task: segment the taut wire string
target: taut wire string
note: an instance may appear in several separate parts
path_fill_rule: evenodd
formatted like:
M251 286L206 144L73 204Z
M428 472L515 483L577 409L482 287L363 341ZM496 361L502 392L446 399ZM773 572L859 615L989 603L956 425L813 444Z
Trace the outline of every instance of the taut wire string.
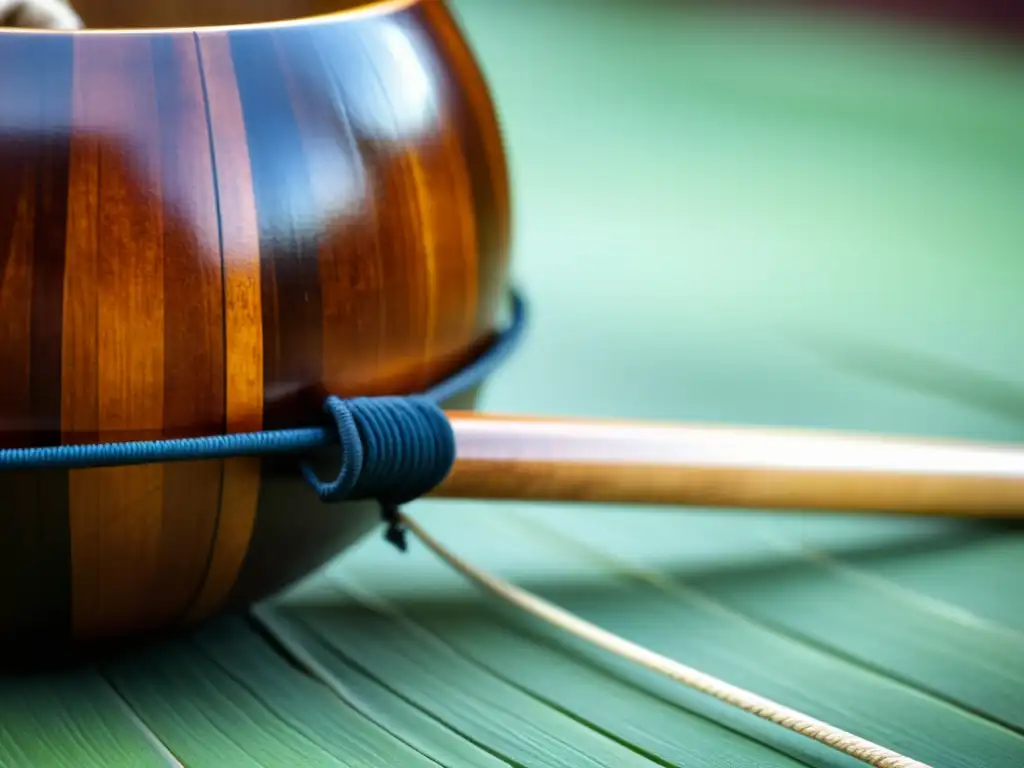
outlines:
M454 554L426 532L415 520L400 511L397 521L445 563L488 593L547 623L588 643L662 675L676 682L832 748L875 768L932 768L927 765L827 723L687 666L605 630L539 597L476 567Z

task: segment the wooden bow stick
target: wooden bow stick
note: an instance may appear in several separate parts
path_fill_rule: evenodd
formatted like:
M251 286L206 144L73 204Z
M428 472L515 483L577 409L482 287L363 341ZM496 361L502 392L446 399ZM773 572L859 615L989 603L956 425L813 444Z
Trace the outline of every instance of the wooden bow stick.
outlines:
M448 478L431 494L439 497L781 509L809 509L1013 518L1024 517L1024 449L1003 445L792 430L563 419L538 419L450 412L456 439L457 460Z

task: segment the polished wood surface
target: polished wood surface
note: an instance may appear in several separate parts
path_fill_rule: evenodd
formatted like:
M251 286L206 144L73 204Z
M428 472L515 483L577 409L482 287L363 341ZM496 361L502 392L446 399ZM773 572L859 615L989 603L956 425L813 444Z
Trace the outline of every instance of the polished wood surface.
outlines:
M139 3L132 0L76 0L73 4L88 29L131 29L193 27L251 24L297 20L344 11L357 13L388 14L411 4L408 0L160 0L156 2Z
M442 2L380 3L370 12L281 26L136 34L0 32L0 416L0 446L9 447L204 435L318 423L323 396L414 392L452 372L478 352L493 332L508 263L509 207L503 148L486 86L461 35ZM319 565L374 522L372 504L328 509L316 500L290 463L242 459L108 469L0 474L0 489L9 501L0 522L0 634L7 640L111 637L179 626L231 605L262 597Z
M1024 518L1024 447L764 428L737 428L721 426L487 416L470 413L450 413L459 456L448 478L431 494L438 497L779 509L796 509Z

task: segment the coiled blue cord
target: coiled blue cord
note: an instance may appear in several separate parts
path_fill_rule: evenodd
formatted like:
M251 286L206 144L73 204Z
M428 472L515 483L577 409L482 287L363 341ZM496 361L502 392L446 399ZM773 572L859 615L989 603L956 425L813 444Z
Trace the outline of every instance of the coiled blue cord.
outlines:
M302 474L323 502L374 499L381 502L385 519L393 525L387 537L404 550L404 541L396 529L397 507L428 493L446 478L455 460L454 433L439 404L485 380L513 352L526 327L526 307L521 295L512 293L512 321L481 356L448 379L418 395L342 399L332 395L324 403L328 426L217 435L206 437L80 445L0 449L0 470L59 468L74 469L251 456L300 455L331 444L339 444L341 465L334 480L322 481L307 462L299 463Z

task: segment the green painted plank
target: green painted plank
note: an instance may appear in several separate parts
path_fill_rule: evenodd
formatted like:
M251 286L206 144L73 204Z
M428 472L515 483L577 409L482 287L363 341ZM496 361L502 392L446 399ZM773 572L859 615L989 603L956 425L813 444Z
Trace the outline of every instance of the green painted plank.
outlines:
M728 766L732 768L807 765L798 758L814 760L813 764L847 766L846 759L823 750L803 739L772 728L762 744L743 731L752 723L723 707L709 714L706 700L696 712L657 697L547 641L530 620L517 613L497 610L493 601L471 593L447 600L381 602L361 589L358 580L335 573L336 586L343 594L355 593L361 601L395 611L486 670L598 730L632 746L658 762L673 766ZM791 736L785 752L766 746Z
M949 606L894 587L882 579L872 579L791 543L775 525L770 538L759 532L757 523L747 526L730 526L729 533L738 546L757 539L770 545L781 557L758 568L714 569L704 574L692 571L679 573L666 563L658 564L655 575L706 595L767 625L806 639L829 650L854 657L859 662L1019 730L1024 719L1024 664L1024 636L974 621ZM648 568L642 559L624 555L606 531L594 537L574 526L570 534L576 540L604 539L603 553L624 559L636 568ZM660 526L664 540L677 541L691 534L684 515L665 515ZM620 517L615 521L626 526L630 520ZM558 520L552 526L568 531Z
M229 621L198 634L197 643L236 680L243 680L279 718L349 764L361 766L374 765L424 767L436 765L435 761L397 739L352 705L292 664L267 643L253 642L252 627L240 621Z
M5 677L0 685L0 765L9 767L34 766L85 768L92 766L128 766L142 768L166 768L177 764L175 758L142 724L103 678L92 669Z
M418 516L428 529L461 555L513 578L517 583L594 622L660 652L912 756L941 766L1018 766L1024 758L1024 737L857 664L784 634L696 590L683 587L669 590L616 572L607 556L581 543L580 518L566 519L565 538L541 528L533 521L513 522L511 512L486 514L487 506L465 505L443 508L432 504ZM381 566L388 552L369 546L331 571L349 575L408 612L419 603L424 616L457 593L451 575L424 553L413 554L405 565ZM648 691L718 719L722 712L704 709L697 698L683 699L678 686L611 660L553 631L552 640ZM589 512L593 528L618 541L631 538L631 516ZM635 513L636 518L671 519L662 512ZM558 513L550 514L551 525L562 521Z
M651 766L650 760L595 731L498 678L408 622L391 615L349 603L342 609L336 601L317 606L309 602L297 608L285 605L278 608L287 619L300 622L332 652L319 660L333 671L336 658L340 658L447 725L468 740L516 766L563 768Z
M936 552L926 551L912 552L900 557L869 557L828 551L829 556L847 566L923 596L951 604L970 615L974 620L991 622L1020 635L1024 634L1024 535L1015 530L1005 530L999 537L975 543L963 542L958 547Z
M437 765L391 737L276 654L259 634L229 621L206 630L194 638L151 647L112 662L103 671L148 726L189 766L348 766L388 768L395 765L414 767Z
M270 606L261 606L252 615L283 649L285 653L311 675L354 706L380 727L447 768L500 768L508 764L464 739L442 723L426 714L336 655L332 655L319 638L299 623L289 621Z
M1021 731L1024 724L1024 635L976 618L952 604L926 597L846 565L802 543L788 519L766 520L762 515L738 526L734 517L721 515L702 526L703 538L695 539L691 517L679 513L658 516L645 535L662 542L698 541L707 546L709 530L716 526L718 537L726 538L735 550L769 552L755 565L695 569L691 563L674 567L667 558L653 563L646 552L623 547L614 527L634 525L633 517L622 515L606 518L616 525L603 527L572 525L579 518L569 514L545 524L599 547L604 553L698 591L760 621L818 644ZM933 551L954 552L965 543L960 535L932 542ZM1005 578L1019 581L1024 570L1018 565L1005 571ZM896 546L887 556L900 559L903 547ZM984 535L993 540L996 535L986 528ZM875 555L887 557L884 548ZM678 546L682 556L686 545Z
M882 580L866 579L856 572L835 565L824 558L803 557L751 578L750 574L720 574L689 581L693 586L750 615L843 654L1014 728L1024 730L1024 635L970 620L936 601L924 601L914 593L895 589Z
M869 577L794 542L780 520L771 524L761 518L741 527L719 517L720 530L737 548L766 546L778 556L753 568L718 568L703 572L683 568L681 573L664 561L657 566L656 575L690 587L762 622L842 654L1018 730L1024 723L1024 636L970 618L948 605L896 587L882 579ZM651 569L643 553L626 553L610 530L589 531L566 527L567 517L550 524L577 538L600 543L602 550L639 568ZM662 515L658 522L660 541L678 541L693 536L689 519L681 514ZM614 522L630 526L630 519L620 516Z

